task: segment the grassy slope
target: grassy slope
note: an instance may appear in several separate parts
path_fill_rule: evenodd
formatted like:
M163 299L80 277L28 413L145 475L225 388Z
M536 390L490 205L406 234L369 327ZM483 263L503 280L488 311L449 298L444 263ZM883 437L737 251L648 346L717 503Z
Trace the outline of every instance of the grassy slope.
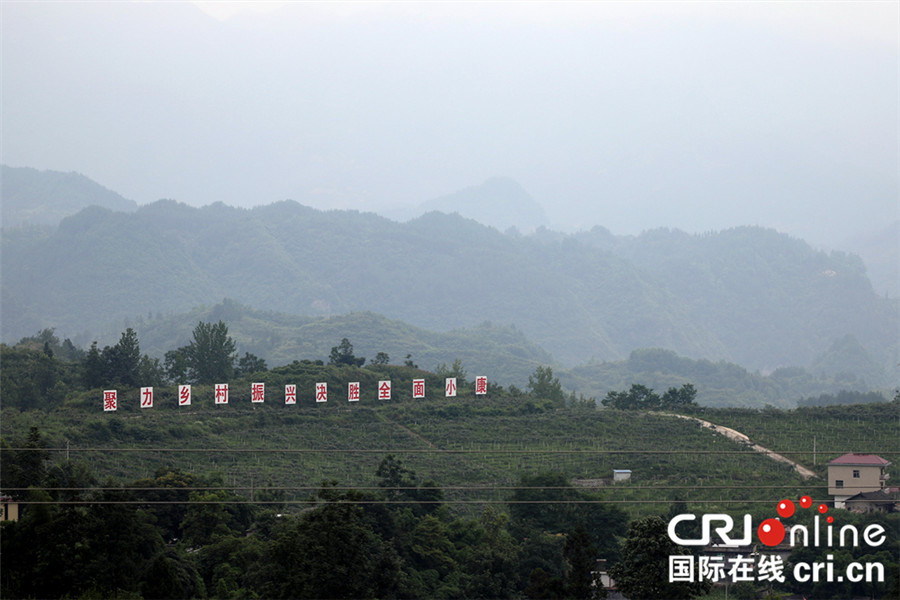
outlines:
M475 486L492 488L515 485L521 475L547 470L559 471L578 479L610 478L614 469L632 469L632 482L603 488L604 499L620 502L634 514L665 511L672 499L684 499L696 510L761 508L769 500L806 493L825 500L824 481L804 482L788 469L690 422L656 415L578 407L554 407L494 389L488 398L475 399L471 392L456 400L439 397L440 383L432 374L392 366L383 374L364 369L354 372L297 364L292 372L266 373L268 403L254 406L246 399L249 382L233 382L231 405L212 407L209 387L195 386L193 407L174 407L174 389L158 390L156 408L147 411L136 408L136 391L123 391L117 414L101 413L99 391L70 398L66 406L49 412L4 410L0 431L8 439L26 434L30 425L38 425L53 448L70 447L70 456L85 460L101 475L128 482L151 475L159 468L177 468L203 474L219 473L224 484L257 489L269 486L297 488L315 487L324 479L336 479L342 486L375 486L374 473L380 461L392 451L423 479L434 479L452 500L504 500L509 491L455 489ZM781 411L705 410L702 417L745 432L755 441L813 467L812 440L817 439L816 468L824 474L824 462L849 450L877 452L896 462L890 453L900 450L896 405L885 404ZM362 380L364 392L382 377L394 380L395 400L384 404L367 398L349 405L341 381ZM312 380L329 380L330 402L316 406L303 394ZM281 405L283 382L292 378L300 384L301 406ZM425 375L430 396L425 400L410 400L409 380ZM307 489L287 489L287 499L300 500L308 495ZM458 502L460 511L475 506Z

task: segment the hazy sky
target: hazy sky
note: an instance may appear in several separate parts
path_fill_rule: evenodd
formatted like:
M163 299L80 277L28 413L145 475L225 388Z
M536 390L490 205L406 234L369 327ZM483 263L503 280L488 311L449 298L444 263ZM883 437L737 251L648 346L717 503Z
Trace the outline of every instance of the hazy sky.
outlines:
M664 225L700 232L743 224L767 225L818 242L880 227L897 217L900 194L900 2L862 2L334 3L218 3L14 2L2 1L2 163L81 173L141 204L168 197L198 206L217 201L246 206L291 198L309 205L374 211L422 202L498 176L513 177L542 204L558 229L589 228L597 223L621 234Z

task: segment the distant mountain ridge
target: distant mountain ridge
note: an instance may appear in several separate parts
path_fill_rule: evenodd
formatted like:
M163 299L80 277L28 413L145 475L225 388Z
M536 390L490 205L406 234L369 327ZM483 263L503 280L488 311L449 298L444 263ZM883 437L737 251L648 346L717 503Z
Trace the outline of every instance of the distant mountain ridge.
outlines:
M515 181L509 178L493 177L476 186L472 186L447 195L424 202L416 210L416 216L433 211L438 211L450 214L455 213L483 224L491 226L503 231L513 228L524 233L549 225L549 220L542 206Z
M748 227L701 237L662 231L624 240L598 232L581 240L568 235L559 240L509 236L460 217L431 213L406 224L352 211L322 212L286 201L245 211L218 204L198 209L162 200L128 214L92 207L64 220L54 233L8 230L3 237L3 340L14 340L46 327L57 327L63 335L110 330L128 319L154 312L181 312L226 297L262 309L318 317L368 310L436 331L472 327L485 321L514 325L565 365L624 358L635 348L664 347L687 357L730 360L754 369L809 365L838 339L851 333L879 364L886 365L896 357L897 305L874 294L858 258L838 253L827 255L773 231Z
M826 253L814 250L805 242L771 230L754 227L738 227L719 232L700 235L690 235L680 231L663 229L648 231L638 236L615 237L601 227L575 236L584 243L608 250L630 261L685 302L694 321L720 332L720 338L728 347L736 349L730 360L769 371L787 364L782 359L760 364L754 357L779 355L768 346L773 338L781 339L792 348L796 356L812 356L826 350L813 348L809 334L815 328L836 333L840 329L861 339L877 340L895 356L900 335L897 300L878 298L867 277L866 268L858 256L841 252ZM829 345L844 335L832 335ZM747 335L748 329L756 330L756 335Z
M42 171L25 167L18 168L0 165L0 208L3 227L14 227L26 224L56 226L64 218L72 215L88 206L94 205L118 211L130 212L137 208L137 204L108 189L79 173L66 173L55 171Z
M321 212L287 201L245 211L217 204L198 209L170 201L159 201L128 215L91 207L63 221L57 231L47 237L21 232L4 235L3 264L4 339L28 334L48 325L71 331L95 330L107 323L156 310L179 312L224 296L261 309L326 316L359 310L370 310L438 331L486 322L513 323L563 361L579 362L585 357L612 357L628 351L633 344L643 345L648 320L669 325L651 333L654 342L699 354L716 345L715 337L692 326L679 303L658 290L625 261L578 244L553 246L508 236L458 216L431 213L404 225L353 211ZM610 312L623 300L630 309L614 316ZM629 289L627 301L617 291Z
M357 211L319 211L288 200L245 210L216 203L199 209L166 199L125 212L92 206L62 220L56 231L4 228L2 243L2 340L9 343L49 326L74 339L121 331L123 322L152 313L181 313L228 298L256 309L318 318L368 311L436 332L475 327L487 321L514 327L564 365L624 359L636 348L664 348L693 359L725 360L765 372L786 366L838 368L847 352L861 353L867 382L876 386L879 369L886 383L900 380L897 373L900 312L897 301L876 295L858 256L817 251L804 242L765 228L743 227L700 235L661 229L634 236L616 236L601 227L569 236L541 228L531 235L507 235L462 216L431 212L404 224ZM835 354L834 343L850 335L854 339Z

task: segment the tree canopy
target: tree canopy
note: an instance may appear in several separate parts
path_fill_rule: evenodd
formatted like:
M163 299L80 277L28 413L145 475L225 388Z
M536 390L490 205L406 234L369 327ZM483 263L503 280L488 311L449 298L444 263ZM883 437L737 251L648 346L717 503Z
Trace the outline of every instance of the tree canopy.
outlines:
M332 347L329 357L329 364L339 366L349 366L362 367L366 359L363 357L355 357L353 347L347 337L343 338L338 346Z
M671 387L661 396L655 393L652 389L640 384L633 384L627 392L610 391L605 398L601 401L602 405L611 408L630 410L680 409L690 407L696 407L695 397L697 392L692 384L684 384L679 388Z
M660 516L650 516L630 522L628 529L628 535L622 546L622 560L611 567L609 572L619 590L631 600L655 600L661 598L676 600L689 600L705 593L710 587L709 582L669 582L668 560L670 556L687 554L687 551L669 539L666 522Z
M214 324L199 322L193 332L193 339L190 344L182 349L186 360L189 378L194 382L210 384L229 380L234 374L234 365L236 357L235 343L228 334L228 326L221 320Z
M536 398L541 399L550 400L556 403L560 403L564 402L565 398L559 379L554 376L552 368L548 366L541 365L536 368L533 374L528 377L528 389Z

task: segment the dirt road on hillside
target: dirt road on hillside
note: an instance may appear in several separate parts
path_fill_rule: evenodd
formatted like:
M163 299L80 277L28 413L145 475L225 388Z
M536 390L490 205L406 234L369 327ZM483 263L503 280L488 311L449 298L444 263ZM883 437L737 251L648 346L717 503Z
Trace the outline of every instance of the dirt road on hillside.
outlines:
M748 436L731 428L715 424L705 420L694 417L669 413L655 413L661 415L681 418L698 422L704 427L709 428L722 435L737 442L747 444L751 449L764 455L776 461L791 465L794 470L804 479L817 478L818 476L815 472L797 463L758 444L753 443Z

